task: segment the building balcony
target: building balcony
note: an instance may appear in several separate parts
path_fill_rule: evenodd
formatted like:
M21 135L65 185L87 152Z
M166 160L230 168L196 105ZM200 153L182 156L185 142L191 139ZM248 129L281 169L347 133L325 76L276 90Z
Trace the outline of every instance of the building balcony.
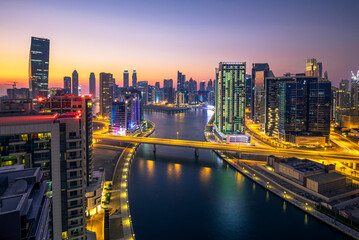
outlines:
M50 141L52 139L50 138L45 138L39 139L41 138L35 138L34 141L34 143L45 143Z
M82 178L82 176L81 175L77 175L75 176L71 176L67 178L67 181L81 180Z
M46 153L50 151L52 149L49 148L47 149L36 149L35 148L34 153Z
M37 163L50 162L51 157L49 155L49 157L35 158L34 159L34 163Z
M81 136L78 136L74 137L70 137L65 140L68 142L74 142L81 141L82 140Z
M84 227L82 223L81 224L69 225L68 226L68 231L74 230L79 228L83 228ZM74 236L73 234L72 236ZM78 234L77 236L79 236Z
M68 172L71 172L75 170L82 170L82 166L80 165L78 166L73 166L67 167Z
M67 208L68 210L72 210L83 209L84 207L82 203L80 204L79 204L72 206L68 206Z
M9 155L12 156L25 155L27 152L23 150L18 150L20 151L9 151Z
M67 197L67 200L70 201L81 199L83 198L82 194L78 195L72 196Z
M67 147L66 152L70 152L81 151L82 147L81 149L81 146L77 146L73 147Z
M18 141L14 142L16 141L9 141L9 145L11 146L16 145L21 145L26 144L26 141L20 141L22 140Z
M65 159L69 162L80 161L82 160L82 156L76 156L72 157L67 157L67 159Z
M83 187L83 185L79 185L81 184L73 186L68 186L67 189L70 190L81 190Z

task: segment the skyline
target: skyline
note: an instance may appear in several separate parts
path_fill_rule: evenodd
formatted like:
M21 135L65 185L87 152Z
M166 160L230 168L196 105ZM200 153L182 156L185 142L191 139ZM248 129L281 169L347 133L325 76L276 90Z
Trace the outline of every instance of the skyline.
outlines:
M129 2L124 5L114 1L107 1L107 4L80 1L73 3L69 1L54 3L39 1L29 3L25 1L7 2L0 2L0 29L7 34L0 39L0 78L1 94L5 94L6 88L12 88L7 81L18 81L17 87L28 87L28 64L31 36L49 38L50 42L49 87L63 87L63 76L70 76L75 69L79 72L79 84L82 88L87 94L90 72L94 72L98 81L100 72L108 72L113 74L118 85L123 86L123 70L136 68L138 75L138 81L148 81L152 86L157 81L172 78L175 84L177 70L198 81L215 79L215 67L222 61L247 62L247 73L250 73L251 64L255 62L267 62L277 77L287 72L296 73L305 71L305 59L314 57L323 64L323 69L328 71L329 78L336 86L341 79L350 79L351 71L356 72L359 68L359 48L355 47L359 39L358 26L359 16L354 13L359 7L359 1L346 1L306 1L296 2L278 1L272 2L258 1L254 3L247 1L235 2L197 1L193 3L186 1L177 2L157 1L149 3L144 1ZM35 18L32 14L37 11L41 12L43 18Z

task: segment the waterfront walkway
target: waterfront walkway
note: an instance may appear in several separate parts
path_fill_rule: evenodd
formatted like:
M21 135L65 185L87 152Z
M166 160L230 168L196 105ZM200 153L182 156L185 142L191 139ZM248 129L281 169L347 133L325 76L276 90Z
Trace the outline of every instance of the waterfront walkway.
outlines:
M109 207L111 210L112 214L110 217L110 239L113 240L130 240L135 239L135 234L133 229L128 198L128 181L131 164L139 144L135 143L136 144L130 144L124 149L122 153L118 159L113 175L111 197ZM140 136L148 136L154 132L155 126L153 123L149 123L148 129L140 134Z

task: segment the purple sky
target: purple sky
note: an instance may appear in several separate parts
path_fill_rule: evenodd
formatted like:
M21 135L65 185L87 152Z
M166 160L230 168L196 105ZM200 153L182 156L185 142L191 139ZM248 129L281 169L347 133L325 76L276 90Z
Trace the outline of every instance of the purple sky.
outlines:
M249 74L252 62L268 62L275 75L281 75L286 72L304 72L306 58L315 58L323 63L323 68L328 71L329 78L336 86L342 78L350 79L350 71L357 71L359 67L359 0L331 0L235 1L182 1L79 1L24 1L0 1L0 83L4 84L8 81L19 81L18 86L28 87L28 58L31 36L45 37L50 39L50 86L62 86L63 76L70 75L75 68L79 71L80 83L87 92L89 72L95 72L97 80L101 71L114 73L117 83L122 87L122 74L125 67L131 71L135 66L140 80L147 80L152 84L165 78L176 78L177 69L199 81L215 77L214 70L220 61L246 61ZM4 90L5 85L0 85Z

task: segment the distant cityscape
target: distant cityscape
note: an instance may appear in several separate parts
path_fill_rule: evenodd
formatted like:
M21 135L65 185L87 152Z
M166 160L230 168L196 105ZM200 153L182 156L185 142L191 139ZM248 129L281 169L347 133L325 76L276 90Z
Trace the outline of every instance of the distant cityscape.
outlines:
M314 58L303 60L303 72L275 76L268 63L253 63L251 67L244 62L219 62L212 80L198 82L177 70L177 80L167 79L152 86L146 81L141 81L141 73L133 69L131 85L128 70L124 69L122 85L117 83L112 73L101 72L97 76L92 72L89 77L89 91L86 95L81 89L77 70L73 71L72 76L63 76L63 88L49 88L50 40L32 36L29 60L29 88L16 88L16 81L1 99L0 110L0 181L0 221L10 227L0 229L0 238L9 239L93 239L97 232L89 229L96 216L100 219L99 227L103 233L98 239L109 239L114 230L109 228L117 217L121 219L122 239L135 239L127 195L128 170L137 147L159 127L144 117L144 112L162 112L168 114L179 114L198 109L214 109L214 113L205 127L194 131L204 131L206 142L186 142L177 136L177 140L148 138L148 144L159 145L195 148L195 159L199 156L198 149L211 149L235 169L278 196L329 224L334 219L338 222L334 227L352 237L359 237L359 216L357 212L359 189L357 184L359 180L356 151L359 147L359 73L351 72L351 79L342 79L338 87L332 86L325 64ZM107 166L95 167L94 149L106 140L118 141L125 154L120 157L111 173L106 170ZM242 162L243 154L254 156L253 163ZM320 151L326 160L310 157ZM348 150L340 156L337 151Z

